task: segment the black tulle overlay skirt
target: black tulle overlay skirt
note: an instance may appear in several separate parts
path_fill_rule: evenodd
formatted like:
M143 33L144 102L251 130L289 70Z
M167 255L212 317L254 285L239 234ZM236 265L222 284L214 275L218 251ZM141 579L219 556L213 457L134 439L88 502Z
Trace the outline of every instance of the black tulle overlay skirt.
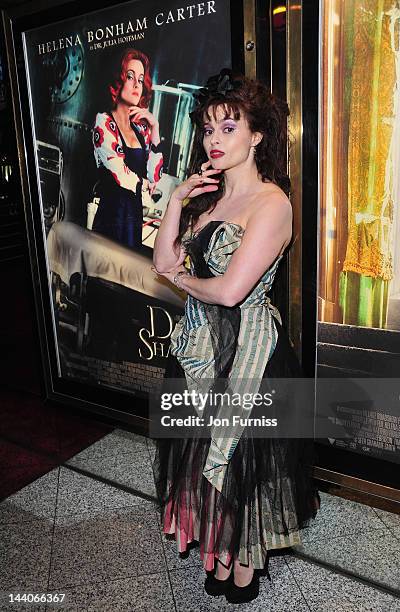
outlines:
M202 561L205 570L213 570L216 558L228 566L234 557L246 566L250 560L256 569L264 569L268 550L293 546L301 543L300 530L306 528L317 513L317 492L312 479L312 468L316 459L314 444L311 439L293 439L253 438L246 427L229 461L221 493L202 475L211 438L157 439L153 468L155 477L164 534L174 534L180 552L184 552L191 541L199 542ZM265 369L264 377L303 377L302 371L296 355L290 343L286 332L279 322L275 321L278 337L274 352ZM170 354L167 363L165 377L179 378L186 376L177 358Z

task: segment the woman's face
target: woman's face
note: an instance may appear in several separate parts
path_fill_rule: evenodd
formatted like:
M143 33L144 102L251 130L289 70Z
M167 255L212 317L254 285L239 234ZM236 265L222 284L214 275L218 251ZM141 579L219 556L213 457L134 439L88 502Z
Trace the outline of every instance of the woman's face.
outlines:
M234 119L233 115L226 118L226 112L224 106L220 105L215 110L215 118L211 108L209 109L210 121L206 116L203 131L203 145L208 158L211 162L213 168L223 171L241 164L254 157L251 147L259 143L262 136L260 133L251 133L246 119L242 113L240 119Z
M120 101L129 105L138 105L143 93L144 71L144 67L141 61L136 59L132 59L127 63L126 70L126 79L119 96Z

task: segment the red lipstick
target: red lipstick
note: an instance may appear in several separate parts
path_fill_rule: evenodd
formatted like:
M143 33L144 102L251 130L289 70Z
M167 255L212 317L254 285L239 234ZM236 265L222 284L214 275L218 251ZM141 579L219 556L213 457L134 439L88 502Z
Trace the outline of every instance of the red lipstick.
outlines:
M224 152L223 152L219 150L214 149L210 151L210 157L213 159L221 157L224 155Z

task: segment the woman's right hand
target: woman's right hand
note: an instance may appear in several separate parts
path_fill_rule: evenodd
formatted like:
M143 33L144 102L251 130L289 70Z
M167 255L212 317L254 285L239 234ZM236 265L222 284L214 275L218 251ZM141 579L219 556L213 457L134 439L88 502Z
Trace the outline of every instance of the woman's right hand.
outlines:
M211 175L221 172L211 167L211 162L207 161L201 165L202 174L196 173L192 175L185 181L180 184L173 192L172 197L177 200L183 201L187 198L193 198L203 193L214 191L218 189L220 179L213 179Z

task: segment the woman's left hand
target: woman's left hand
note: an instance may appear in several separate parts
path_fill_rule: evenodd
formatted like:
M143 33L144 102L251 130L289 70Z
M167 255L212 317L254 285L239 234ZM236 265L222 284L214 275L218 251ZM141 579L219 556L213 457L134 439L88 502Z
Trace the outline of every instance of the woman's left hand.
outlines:
M150 182L148 184L148 188L150 196L153 195L154 192L157 186L157 183L153 182L154 183Z
M131 106L129 109L129 116L130 120L132 120L137 124L141 118L146 119L152 129L158 126L159 122L155 117L149 110L145 108L141 108L137 106Z
M175 267L168 271L164 272L159 272L153 265L151 268L155 273L168 279L171 283L175 284L173 280L177 273L182 271L183 272L188 273L188 271L186 267L182 264L180 265Z

